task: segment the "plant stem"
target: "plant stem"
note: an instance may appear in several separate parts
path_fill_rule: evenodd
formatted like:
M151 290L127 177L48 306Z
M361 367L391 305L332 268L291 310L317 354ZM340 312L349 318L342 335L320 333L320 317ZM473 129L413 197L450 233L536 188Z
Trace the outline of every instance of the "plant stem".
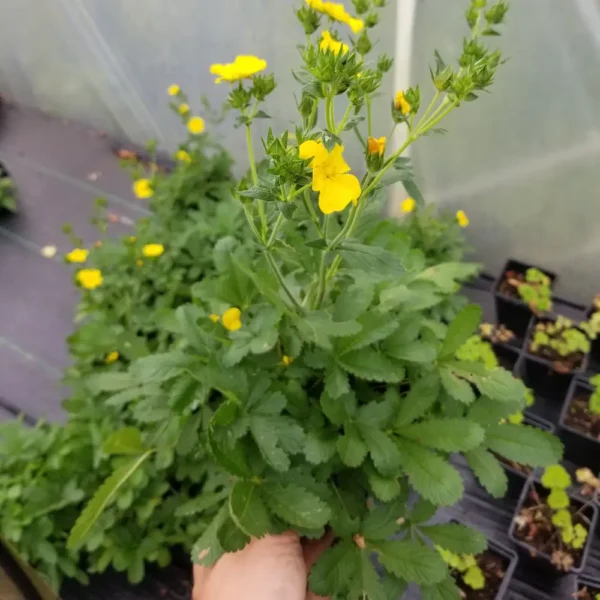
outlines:
M368 93L365 97L365 103L367 115L367 126L368 136L371 137L372 135L372 124L371 103L371 99Z
M278 267L269 250L265 248L265 256L270 266L277 278L282 288L296 309L300 314L304 314L305 310L300 304L291 291L287 285L281 272Z
M329 253L329 249L325 249L322 254L319 270L317 294L313 306L313 310L318 309L321 305L325 295L327 279L326 276L327 272L326 265L326 260ZM325 240L326 238L329 220L329 215L325 215L323 230L323 236Z
M325 236L321 228L319 220L312 203L308 189L304 189L303 202L306 209L310 216L312 221L315 226L320 237L324 238L325 240Z
M283 213L280 213L274 225L270 236L267 244L267 248L270 248L273 244L276 238L276 234L277 234L280 227L283 222L284 218Z
M332 112L333 96L326 96L326 106L325 115L327 128L332 134L335 130L335 124L332 120L332 116L333 110Z
M258 185L258 177L256 169L251 130L251 124L246 124L246 134L247 148L251 172L252 178L254 185ZM267 222L265 208L263 200L257 200L259 216L261 223L261 234L260 238L265 244L267 237Z
M248 208L248 205L244 203L243 206L245 215L249 225L254 234L258 241L261 245L264 243L261 237L261 235L256 226Z
M347 108L340 123L337 127L335 133L338 134L343 130L345 126L351 110L352 109L352 105L353 104L349 103Z
M434 107L438 100L440 96L440 92L438 89L431 102L427 108L420 120L420 123L424 122L425 119L427 119L430 113Z
M294 191L287 199L287 200L291 200L301 193L305 192L311 187L312 183L313 182L309 182L309 183Z
M362 146L365 148L367 147L367 144L365 140L359 130L357 126L354 126L353 129Z

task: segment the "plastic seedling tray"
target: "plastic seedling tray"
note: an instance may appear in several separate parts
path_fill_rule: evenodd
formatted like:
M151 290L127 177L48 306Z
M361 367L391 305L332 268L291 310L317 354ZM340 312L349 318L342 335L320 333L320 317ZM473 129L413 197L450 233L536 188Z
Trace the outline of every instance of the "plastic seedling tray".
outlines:
M524 275L529 268L536 268L550 277L552 288L557 280L557 275L549 271L530 264L524 263L513 259L509 259L502 270L500 275L496 280L493 287L492 292L494 296L498 324L503 324L517 336L517 338L524 339L527 332L532 313L530 307L519 298L515 298L502 294L499 290L507 271L515 271Z

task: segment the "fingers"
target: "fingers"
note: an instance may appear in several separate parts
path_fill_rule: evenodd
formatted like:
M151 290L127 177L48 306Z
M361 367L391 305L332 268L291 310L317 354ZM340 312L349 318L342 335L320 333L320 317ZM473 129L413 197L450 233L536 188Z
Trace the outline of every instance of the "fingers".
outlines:
M323 552L332 545L335 537L333 531L329 530L323 537L318 540L308 540L303 543L303 555L307 570L308 573L311 568Z
M192 600L204 600L206 584L213 569L213 567L208 567L196 564L193 564L193 576L194 584L192 596ZM200 553L199 558L202 559L209 551L205 550Z

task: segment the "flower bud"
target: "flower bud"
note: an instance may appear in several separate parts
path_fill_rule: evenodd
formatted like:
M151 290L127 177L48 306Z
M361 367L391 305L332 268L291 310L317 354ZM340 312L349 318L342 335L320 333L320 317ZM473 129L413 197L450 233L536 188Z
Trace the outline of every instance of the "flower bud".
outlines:
M369 28L373 28L377 25L379 21L379 17L377 13L373 12L371 12L365 19L364 24L365 22L365 27Z
M367 33L365 29L363 31L358 39L356 44L356 48L359 54L363 56L367 54L371 50L372 46L371 42Z
M354 5L355 10L358 15L361 15L365 13L369 10L369 0L352 0L352 4Z

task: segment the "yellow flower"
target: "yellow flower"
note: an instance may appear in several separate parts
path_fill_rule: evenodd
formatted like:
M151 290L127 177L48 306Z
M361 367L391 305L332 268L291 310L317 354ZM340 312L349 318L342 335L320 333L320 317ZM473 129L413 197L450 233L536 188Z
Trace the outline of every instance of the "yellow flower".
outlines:
M89 252L87 249L76 248L69 253L65 257L68 262L75 263L81 263L85 262L88 256Z
M190 163L192 159L190 155L184 150L178 150L176 154L176 159L180 161Z
M183 103L178 107L178 112L183 115L187 114L190 110L189 104Z
M218 323L220 321L220 317L216 314L215 315L214 313L209 315L209 319L214 323Z
M201 134L205 128L205 123L203 118L197 116L189 118L187 125L189 131L193 134Z
M242 326L241 317L241 313L240 309L236 307L233 307L228 309L223 313L222 317L222 321L223 325L227 330L231 331L235 331L239 330Z
M347 174L350 168L342 157L343 147L337 143L330 153L320 141L309 140L300 145L299 154L302 159L313 158L309 166L313 171L312 189L319 192L319 208L324 214L328 214L344 210L350 202L356 204L361 193L360 182L354 175Z
M225 81L234 82L246 78L250 78L267 67L267 61L251 55L237 55L233 63L221 64L213 64L210 68L210 72L218 76L215 83L219 83Z
M463 210L459 210L456 214L456 218L458 223L460 227L466 228L469 224L470 223L469 219L466 214Z
M119 357L119 352L117 351L113 351L108 354L105 359L105 360L106 365L114 363Z
M360 32L364 27L364 22L360 19L352 17L351 15L347 13L345 8L342 4L333 2L324 2L321 0L306 0L307 5L312 9L328 16L333 20L349 25L349 26L354 33Z
M85 289L92 290L102 285L103 281L103 277L101 271L98 269L83 269L78 271L76 277L77 282Z
M151 198L154 192L153 190L151 180L143 178L135 181L133 185L133 189L134 193L138 198L143 199Z
M174 85L169 86L167 90L169 96L177 96L181 91L180 86L176 84L172 84Z
M143 255L146 257L154 258L162 255L164 251L164 246L161 244L147 244L143 246L142 251Z
M138 267L142 267L143 265L143 261L141 259L137 259L139 260L136 260L136 264Z
M282 358L282 363L284 366L288 366L293 362L294 358L287 355L283 355Z
M407 115L411 110L411 105L406 101L405 96L403 91L400 91L395 94L394 105L395 109L401 111L401 115Z
M386 146L386 137L376 138L368 137L367 146L367 150L369 155L379 154L379 156L383 156Z
M345 54L349 51L349 47L345 43L335 40L328 31L322 31L322 39L319 46L321 50L325 52L330 51L337 55L341 52Z
M401 208L402 212L406 213L410 213L414 211L416 207L416 201L411 197L407 197L401 204Z
M349 17L347 21L344 22L349 25L351 29L355 34L360 32L364 27L364 23L361 19L350 17Z

